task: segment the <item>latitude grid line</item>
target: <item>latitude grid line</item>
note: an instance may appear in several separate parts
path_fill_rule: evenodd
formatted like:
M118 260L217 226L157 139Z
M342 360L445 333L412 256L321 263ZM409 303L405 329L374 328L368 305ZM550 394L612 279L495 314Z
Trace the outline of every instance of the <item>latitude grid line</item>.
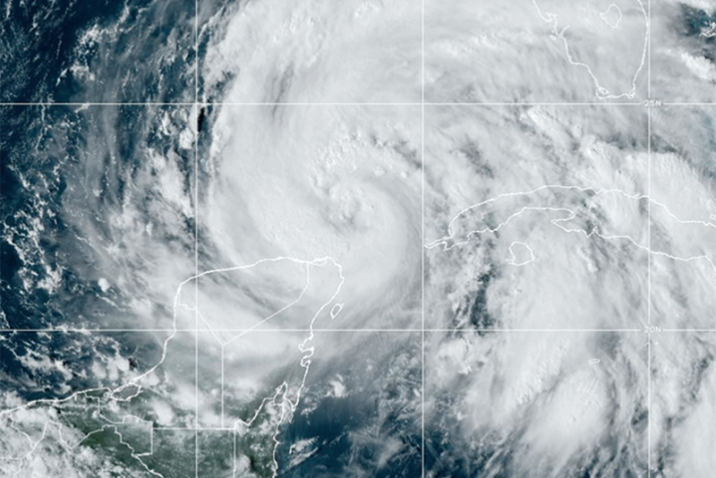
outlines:
M319 333L418 333L423 331L431 333L439 332L448 333L491 333L495 334L516 333L624 333L644 332L644 328L586 329L573 328L567 329L553 328L536 329L524 328L507 328L503 329L489 328L472 328L468 329L454 328L427 328L361 328L349 329L345 328L327 329L316 328L312 329L218 329L199 329L200 333L220 332L225 333L301 333L313 331ZM108 333L151 333L195 332L194 328L187 329L55 329L0 329L0 334L31 333L45 334L52 333L60 333L86 335ZM660 333L694 333L711 332L716 333L716 329L679 329L665 328L660 330Z
M389 107L412 106L416 107L429 106L449 106L520 107L538 106L551 107L575 107L579 106L608 107L645 107L644 100L636 102L562 102L537 101L515 102L485 101L481 102L397 102L393 103L387 102L307 102L303 103L287 102L200 102L194 102L83 102L79 103L47 102L0 102L0 107L96 107L125 106L148 107L211 107L234 106L258 107L263 106L311 107ZM716 107L716 102L670 102L664 101L661 106L684 107L702 106L707 107Z

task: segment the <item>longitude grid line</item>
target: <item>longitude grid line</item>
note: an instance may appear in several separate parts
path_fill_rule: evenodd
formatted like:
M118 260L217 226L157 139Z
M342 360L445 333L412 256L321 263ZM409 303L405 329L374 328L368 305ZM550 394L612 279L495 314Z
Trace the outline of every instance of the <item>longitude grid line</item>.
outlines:
M194 140L194 181L195 185L194 194L194 251L195 273L194 287L195 327L194 333L195 351L195 415L194 419L195 427L194 437L195 443L195 478L199 478L199 441L198 437L199 419L199 369L198 365L199 351L199 309L198 280L199 272L198 249L199 197L199 175L198 171L199 163L199 129L198 125L199 105L198 101L199 95L199 55L198 24L199 20L198 11L199 11L198 4L199 0L194 0L194 12L195 18L194 23L195 71L194 78L195 84L194 107L193 107L196 118L192 118L196 132Z
M421 0L421 5L421 164L421 280L421 477L425 478L425 367L425 291L425 181L425 76L425 0Z
M651 270L652 266L651 247L651 142L651 105L647 109L647 181L647 252L648 250L647 260L647 376L647 478L651 478L652 451L651 446L651 334ZM647 24L647 97L650 105L652 87L651 89L651 65L652 61L651 54L651 47L652 41L651 37L652 27L652 2L649 0L647 2L648 13Z
M648 229L647 234L648 264L647 279L647 361L647 408L649 412L647 415L647 463L648 469L647 476L651 478L651 372L651 285L651 215L651 107L647 111L647 128L648 132L647 151L647 197L649 198L647 206L647 225Z

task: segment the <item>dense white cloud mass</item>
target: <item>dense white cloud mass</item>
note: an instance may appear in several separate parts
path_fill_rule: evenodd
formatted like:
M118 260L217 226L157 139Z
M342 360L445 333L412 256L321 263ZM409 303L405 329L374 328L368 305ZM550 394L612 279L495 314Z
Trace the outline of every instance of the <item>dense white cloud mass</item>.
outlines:
M21 372L2 369L8 384L0 413L0 477L78 476L284 477L710 477L716 465L716 376L712 366L716 345L716 106L682 104L713 101L715 76L716 4L706 1L588 1L438 2L360 0L311 2L240 1L198 3L198 72L189 65L182 78L197 72L196 101L184 105L82 106L41 120L41 141L22 153L54 166L41 178L12 164L22 188L36 192L32 207L46 211L46 190L62 190L53 215L63 221L66 240L55 256L40 238L58 231L21 209L12 216L26 234L3 233L21 262L14 284L23 296L67 294L41 310L49 317L37 335L3 334L3 356ZM77 55L126 29L136 12L128 5L118 19L95 25L82 36ZM86 78L101 78L106 61L87 64L83 55L74 67Z
M432 100L491 102L539 101L566 102L593 100L596 95L603 98L616 99L633 97L644 83L643 71L646 57L646 6L641 0L578 2L565 2L546 0L512 2L508 8L499 2L479 5L466 1L451 2L449 7L438 1L426 1L426 49L428 97Z
M256 2L237 2L230 4L208 23L220 30L206 55L204 76L208 94L214 93L214 88L223 86L226 92L221 101L257 103L264 102L391 102L389 103L420 101L421 35L421 12L419 3L403 0L388 2L377 0L350 0L337 4L312 0L298 3L287 1L271 4ZM228 76L234 80L228 85L224 86Z

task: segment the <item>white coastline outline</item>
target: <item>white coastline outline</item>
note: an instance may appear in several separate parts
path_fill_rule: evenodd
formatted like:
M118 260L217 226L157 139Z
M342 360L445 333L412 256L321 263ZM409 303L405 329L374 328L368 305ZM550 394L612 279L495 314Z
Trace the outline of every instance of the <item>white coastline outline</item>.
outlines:
M234 436L234 453L236 449L236 440L240 429L250 427L257 418L268 402L281 407L281 415L272 436L274 444L272 452L273 476L277 476L279 466L275 456L279 445L278 435L286 417L295 412L305 385L315 347L309 345L315 336L314 323L327 307L335 301L345 282L342 266L332 257L325 257L311 260L306 260L283 256L262 259L248 265L214 269L194 275L180 283L174 296L172 333L163 341L161 358L157 363L138 376L132 378L126 383L115 388L103 387L77 391L62 399L39 399L11 408L0 411L0 418L7 418L11 423L10 427L23 435L30 446L30 450L20 456L0 456L0 461L23 461L29 458L46 437L52 426L58 428L58 442L70 452L91 436L109 429L118 435L120 442L130 449L132 455L148 473L161 478L168 478L150 468L141 458L154 454L154 430L192 430L192 428L164 427L150 427L150 452L138 453L124 438L118 428L119 424L125 424L127 420L150 423L141 417L127 413L120 422L113 422L101 412L103 399L107 399L109 403L126 402L138 396L144 388L138 382L147 377L162 365L166 359L168 345L175 338L177 331L178 309L195 310L179 302L182 288L193 281L211 274L232 272L246 270L268 262L288 261L306 266L307 282L298 298L255 324L230 340L225 345L266 322L297 303L302 298L310 284L310 266L324 266L330 264L336 267L340 279L331 297L319 307L311 319L307 331L309 335L297 346L303 354L300 360L300 366L305 369L300 385L293 400L285 395L289 385L285 381L276 388L273 396L264 397L251 419L247 421L235 420L232 427L203 427L194 426L193 430L212 430L231 431ZM97 414L109 423L87 433L72 446L62 439L62 423L51 419L46 421L40 438L35 441L26 433L14 426L13 413L39 405L54 406L74 400L82 396L89 401L97 400ZM130 387L135 387L134 392L125 397L121 398L115 396ZM233 457L233 475L236 475L236 453ZM87 397L88 393L102 393L102 397ZM335 318L340 311L331 310L331 319ZM21 467L13 473L13 478L22 471ZM223 423L223 392L222 394L222 425ZM344 304L333 304L341 309ZM222 346L222 374L223 370L223 344Z

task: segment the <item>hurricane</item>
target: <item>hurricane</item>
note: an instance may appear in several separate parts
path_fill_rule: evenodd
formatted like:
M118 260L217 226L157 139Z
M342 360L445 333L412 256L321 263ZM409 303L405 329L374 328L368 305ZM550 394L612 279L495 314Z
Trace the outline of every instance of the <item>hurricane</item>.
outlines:
M153 0L40 2L3 0L0 28L0 477L321 478L458 478L711 477L716 466L716 376L712 364L716 348L716 102L716 4L708 0L483 1Z

